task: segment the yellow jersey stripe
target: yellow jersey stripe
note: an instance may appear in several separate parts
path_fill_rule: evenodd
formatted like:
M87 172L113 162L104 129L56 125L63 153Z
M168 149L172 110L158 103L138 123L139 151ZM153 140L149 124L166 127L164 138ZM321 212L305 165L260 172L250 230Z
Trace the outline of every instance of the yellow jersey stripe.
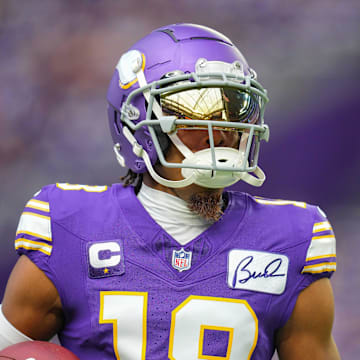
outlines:
M306 261L310 261L320 259L326 258L330 258L332 257L336 258L336 254L326 254L328 255L323 255L317 256L306 258L305 262Z
M50 210L45 209L41 207L35 206L37 205L32 205L28 203L26 206L26 208L31 208L42 211L46 212L50 212Z
M28 201L31 202L32 202L44 205L45 206L49 206L49 202L47 202L35 199L32 199Z
M291 205L303 208L306 208L306 203L304 202L295 201L283 200L269 200L257 198L255 198L255 201L261 204L270 205Z
M323 235L321 236L316 236L312 237L311 241L312 240L327 239L335 239L335 236L333 235Z
M323 263L322 263L311 265L304 266L304 269L309 268L315 267L328 266L335 265L336 267L336 262L325 262Z
M34 241L21 238L15 241L15 249L23 248L29 250L40 251L44 253L45 254L50 256L52 251L52 246L47 244L35 241Z
M33 199L31 199L26 205L25 207L30 208L32 208L46 212L50 212L50 210L49 203L46 203L46 202Z
M310 270L302 271L302 273L309 273L316 274L326 272L335 272L336 270L336 268L325 268L321 270Z
M16 236L20 234L25 234L33 236L41 239L46 240L51 242L53 240L49 237L47 237L37 233L29 231L18 231L17 233L16 231Z
M316 273L329 272L336 271L336 262L327 262L323 263L311 265L308 265L303 267L302 273Z
M39 217L45 219L50 220L50 217L48 216L37 214L38 213L28 212L24 211L22 214L33 216Z
M324 231L328 230L332 230L332 228L329 222L327 221L323 222L315 223L313 227L313 233L321 232Z
M319 222L314 224L314 227L318 226L322 226L330 223L327 221L322 221L324 222Z

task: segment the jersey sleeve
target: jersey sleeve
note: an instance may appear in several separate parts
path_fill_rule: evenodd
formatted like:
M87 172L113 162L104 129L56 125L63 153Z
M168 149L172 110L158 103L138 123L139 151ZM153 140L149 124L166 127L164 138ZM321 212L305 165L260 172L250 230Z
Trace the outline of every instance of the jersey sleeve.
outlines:
M36 193L26 204L24 210L21 215L16 232L15 243L16 252L20 255L26 254L40 269L46 271L48 260L51 255L53 249L52 242L51 219L51 213L50 204L48 198L48 190L50 186L48 186Z
M336 239L332 227L325 214L319 207L314 207L314 218L312 226L312 232L310 242L307 251L304 265L302 269L302 274L312 274L324 277L324 276L329 277L336 271Z
M107 186L96 186L62 183L58 183L45 186L30 199L26 204L20 218L16 233L15 246L16 251L20 255L24 254L30 258L37 266L51 277L55 264L55 258L59 259L58 255L66 250L61 231L59 234L59 224L65 225L67 219L74 219L78 215L78 221L70 221L69 231L73 231L72 226L76 223L80 228L83 223L83 229L78 231L89 231L89 215L93 216L94 200L101 194L105 193L108 188ZM87 222L81 221L81 217L88 220Z

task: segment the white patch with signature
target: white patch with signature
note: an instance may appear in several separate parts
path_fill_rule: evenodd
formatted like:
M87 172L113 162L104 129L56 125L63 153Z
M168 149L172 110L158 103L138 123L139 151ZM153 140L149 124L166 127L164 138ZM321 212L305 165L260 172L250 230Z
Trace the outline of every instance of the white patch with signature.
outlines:
M284 292L286 285L289 261L287 256L274 253L249 250L240 250L234 249L229 252L228 257L228 265L227 282L229 287L235 289L241 289L261 292L275 294L280 294Z

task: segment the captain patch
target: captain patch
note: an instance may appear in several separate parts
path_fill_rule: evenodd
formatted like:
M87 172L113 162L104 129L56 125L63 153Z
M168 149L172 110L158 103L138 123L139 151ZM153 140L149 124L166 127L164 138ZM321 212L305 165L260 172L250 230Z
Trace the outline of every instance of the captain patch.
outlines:
M123 256L123 252L122 243L119 242L119 240L111 240L104 242L92 242L87 245L88 268L89 278L100 278L104 277L120 275L125 272L125 268Z
M247 290L275 294L280 294L284 292L286 285L289 261L287 256L268 252L264 252L249 250L240 250L234 249L229 252L228 257L228 262L227 283L230 288Z

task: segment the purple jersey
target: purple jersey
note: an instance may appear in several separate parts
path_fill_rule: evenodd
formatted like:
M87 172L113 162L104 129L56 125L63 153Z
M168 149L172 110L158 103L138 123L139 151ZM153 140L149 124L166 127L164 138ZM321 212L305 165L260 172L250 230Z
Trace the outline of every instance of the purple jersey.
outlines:
M28 202L19 222L15 246L19 254L26 254L51 280L59 292L65 316L65 325L59 336L61 343L83 359L159 360L170 359L182 360L207 359L266 360L273 356L275 332L289 319L300 291L321 277L330 277L336 268L335 239L331 226L319 208L300 202L259 198L236 192L226 192L228 205L222 218L188 244L181 246L153 220L139 202L132 188L80 185L58 184L45 187Z

